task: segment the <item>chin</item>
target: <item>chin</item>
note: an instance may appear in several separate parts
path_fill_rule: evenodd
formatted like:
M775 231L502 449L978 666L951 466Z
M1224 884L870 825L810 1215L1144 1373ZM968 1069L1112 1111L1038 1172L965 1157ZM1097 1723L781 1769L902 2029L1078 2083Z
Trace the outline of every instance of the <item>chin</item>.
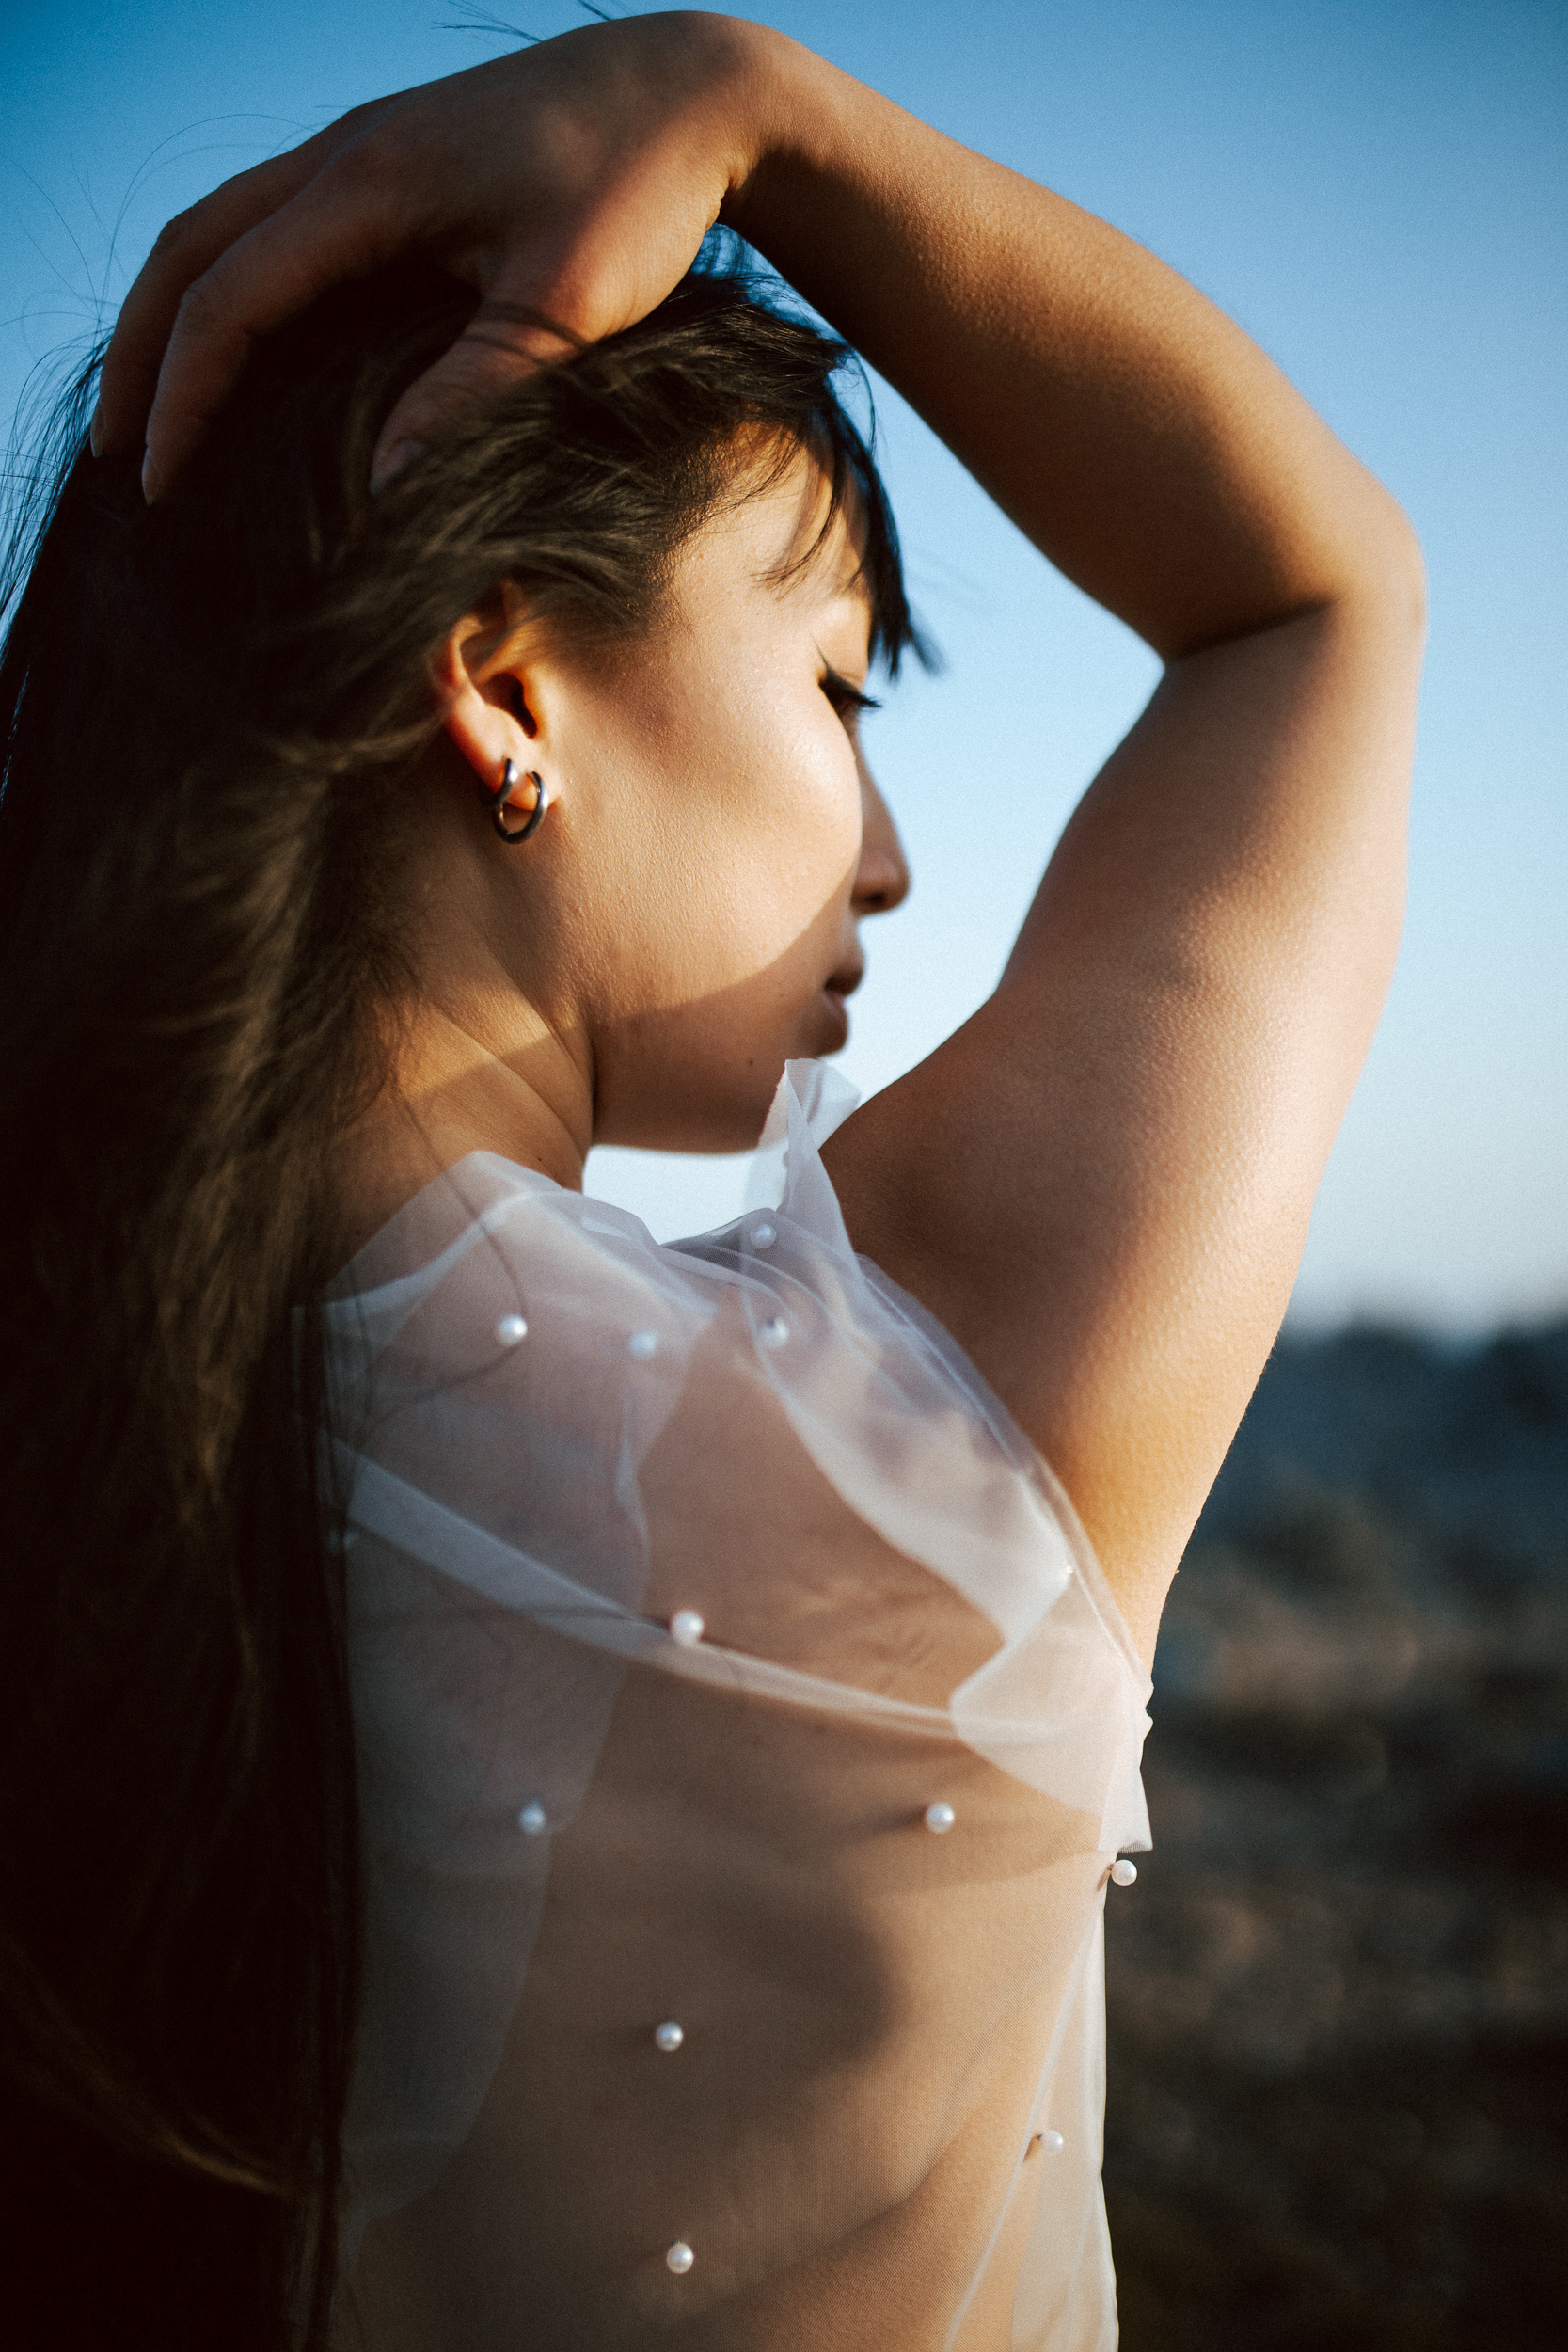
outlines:
M808 1018L802 1025L802 1035L811 1041L797 1046L791 1057L823 1057L842 1051L848 1041L850 1031L849 1016L844 997L836 991L825 989L820 992Z

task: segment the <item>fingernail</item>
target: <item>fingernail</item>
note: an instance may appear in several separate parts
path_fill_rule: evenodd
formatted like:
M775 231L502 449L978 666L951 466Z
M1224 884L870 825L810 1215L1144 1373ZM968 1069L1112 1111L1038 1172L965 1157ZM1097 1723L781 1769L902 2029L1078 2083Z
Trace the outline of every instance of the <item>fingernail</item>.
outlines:
M145 453L141 475L141 485L145 501L150 505L154 502L161 489L161 485L150 452Z
M370 485L372 494L380 491L411 462L424 453L427 445L419 439L408 439L395 444L372 468Z
M89 426L88 438L90 450L95 458L103 456L103 415L101 401L95 407Z

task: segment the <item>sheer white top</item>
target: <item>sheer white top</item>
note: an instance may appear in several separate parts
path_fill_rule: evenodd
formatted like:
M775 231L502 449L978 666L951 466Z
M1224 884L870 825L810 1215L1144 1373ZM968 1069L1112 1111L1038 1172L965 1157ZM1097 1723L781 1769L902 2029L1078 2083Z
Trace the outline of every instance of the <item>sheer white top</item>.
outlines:
M413 1200L344 1271L327 1298L337 1466L347 1499L350 1628L368 1899L365 2010L347 2132L346 2298L372 2350L664 2344L772 2352L842 2335L847 2281L865 2320L856 2352L1084 2352L1116 2343L1114 2287L1099 2179L1103 2089L1102 1899L1113 1857L1148 1843L1139 1771L1148 1682L1060 1486L944 1330L850 1247L817 1147L854 1098L818 1065L791 1064L774 1113L788 1137L783 1199L698 1240L659 1247L636 1218L487 1153L468 1156Z

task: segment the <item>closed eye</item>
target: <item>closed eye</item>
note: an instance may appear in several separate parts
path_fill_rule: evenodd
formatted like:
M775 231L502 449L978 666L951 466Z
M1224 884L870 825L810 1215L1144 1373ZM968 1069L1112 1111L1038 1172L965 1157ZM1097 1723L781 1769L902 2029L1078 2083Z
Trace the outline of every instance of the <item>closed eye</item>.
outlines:
M829 666L821 681L822 691L838 715L851 730L863 712L878 710L881 706L878 700L868 695Z

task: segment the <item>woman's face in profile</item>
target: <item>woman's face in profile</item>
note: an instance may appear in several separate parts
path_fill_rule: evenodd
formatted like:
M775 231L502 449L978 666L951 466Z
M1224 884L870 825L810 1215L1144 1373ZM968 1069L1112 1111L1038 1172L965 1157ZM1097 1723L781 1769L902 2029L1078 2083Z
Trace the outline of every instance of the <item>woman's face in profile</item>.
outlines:
M862 975L858 920L899 903L910 881L896 833L859 750L857 696L866 672L870 621L856 517L840 515L820 537L829 490L816 464L801 457L778 483L727 505L680 548L653 627L631 645L567 653L540 683L541 746L558 799L537 841L554 835L531 875L548 903L534 999L547 1017L580 1020L594 1058L594 1141L701 1150L747 1149L755 1139L785 1058L835 1052L848 1035L845 1001Z

